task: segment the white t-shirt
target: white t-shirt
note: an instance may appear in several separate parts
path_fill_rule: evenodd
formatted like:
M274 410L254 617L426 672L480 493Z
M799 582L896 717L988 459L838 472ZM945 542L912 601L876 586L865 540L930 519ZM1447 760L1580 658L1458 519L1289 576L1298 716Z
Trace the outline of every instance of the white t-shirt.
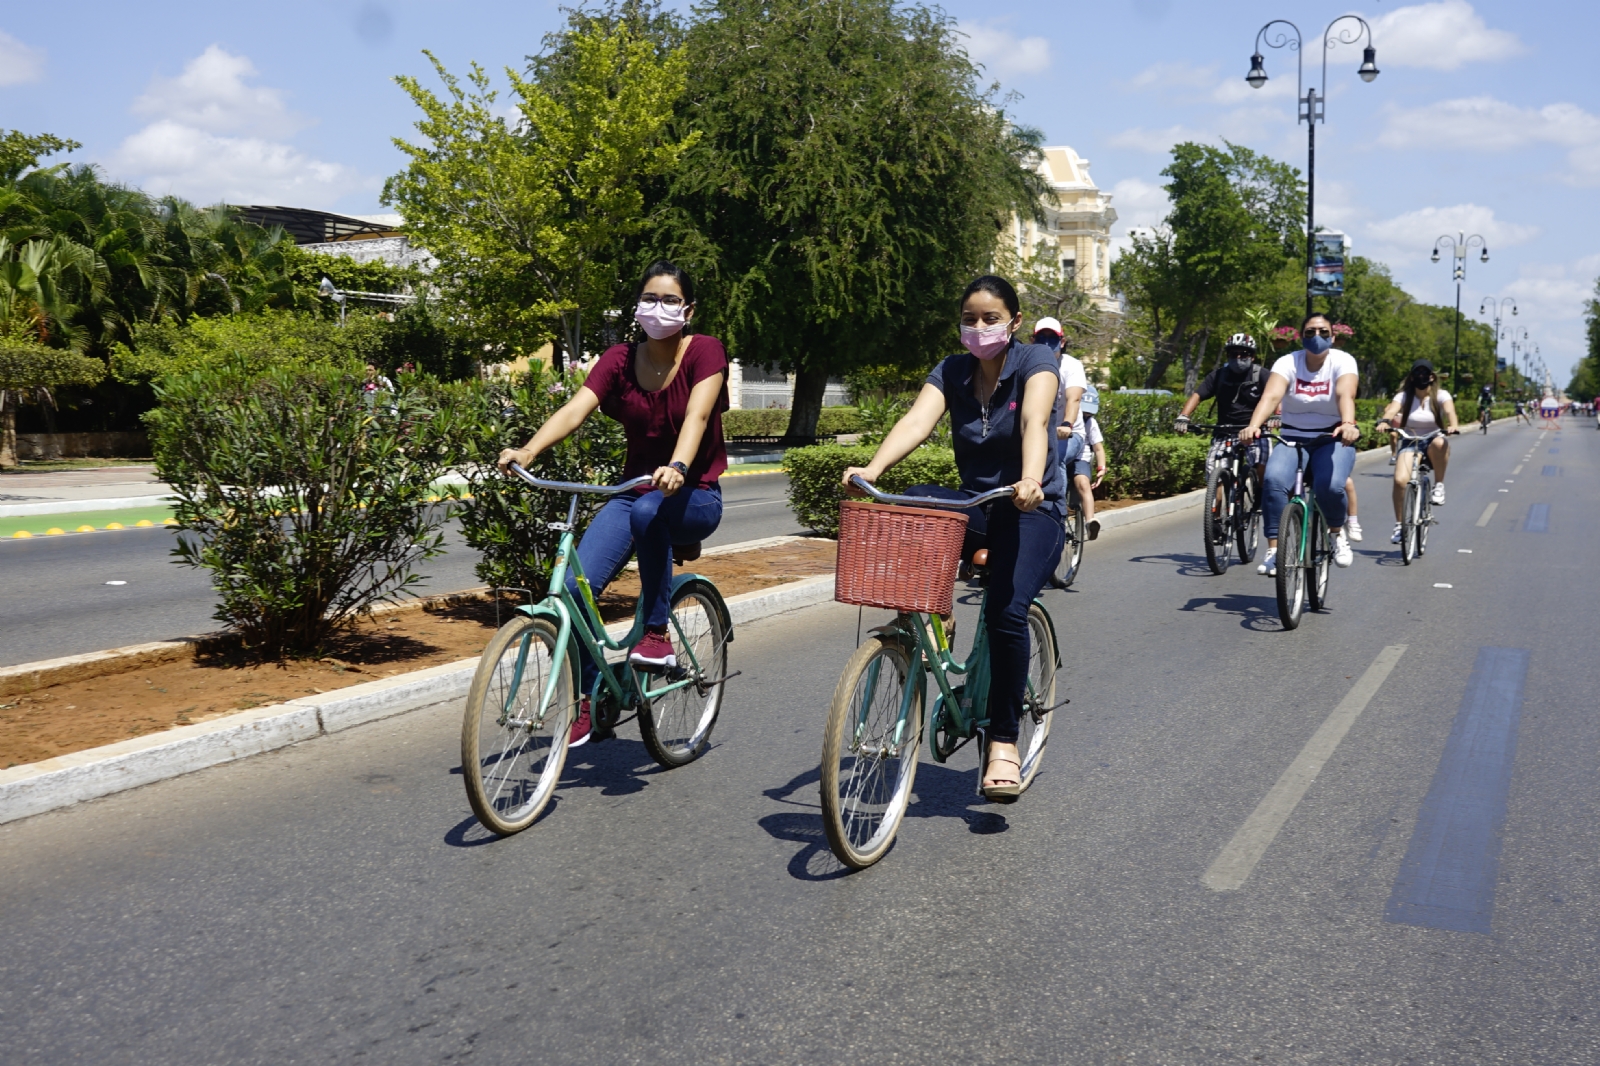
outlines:
M1418 394L1413 397L1410 413L1405 425L1407 432L1417 435L1424 435L1440 428L1438 418L1427 395ZM1400 417L1405 417L1405 394L1403 390L1395 395L1392 402L1402 405ZM1437 394L1440 405L1452 401L1451 393L1441 387Z
M1088 386L1087 376L1081 360L1061 352L1058 393L1056 409L1065 415L1066 389L1074 386L1086 390ZM1081 408L1079 418L1075 425L1075 432L1083 432Z
M1104 437L1099 425L1098 417L1088 421L1085 439L1086 451L1086 458L1088 453L1095 446L1104 442ZM1078 426L1079 431L1084 431L1084 418L1080 410Z
M1328 351L1320 369L1314 373L1306 367L1306 353L1303 349L1281 357L1272 365L1271 373L1284 378L1288 383L1281 407L1282 428L1301 434L1316 434L1331 431L1341 420L1335 390L1335 382L1342 377L1360 373L1355 359L1347 352L1333 349Z

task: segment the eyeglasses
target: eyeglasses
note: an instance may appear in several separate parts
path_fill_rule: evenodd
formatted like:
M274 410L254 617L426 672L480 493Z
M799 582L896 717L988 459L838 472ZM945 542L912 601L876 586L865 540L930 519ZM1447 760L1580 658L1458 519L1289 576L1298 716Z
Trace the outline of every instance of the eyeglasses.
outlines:
M1331 328L1313 328L1305 330L1305 335L1312 335L1324 337L1332 337Z
M685 301L682 297L675 295L667 295L661 296L654 293L644 293L639 297L638 302L639 307L654 307L660 305L670 308L677 308L684 305Z

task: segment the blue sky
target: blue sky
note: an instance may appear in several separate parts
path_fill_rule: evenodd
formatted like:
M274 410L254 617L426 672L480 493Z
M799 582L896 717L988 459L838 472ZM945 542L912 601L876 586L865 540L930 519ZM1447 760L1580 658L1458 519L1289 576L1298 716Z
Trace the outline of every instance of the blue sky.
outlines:
M1354 77L1360 51L1344 47L1329 54L1327 122L1318 129L1318 221L1350 232L1357 252L1385 261L1408 290L1432 302L1453 301L1448 263L1427 259L1436 236L1464 229L1488 239L1492 261L1470 260L1462 307L1474 315L1484 297L1515 297L1522 313L1514 319L1562 382L1583 349L1582 305L1600 271L1600 239L1593 202L1600 191L1600 79L1592 50L1600 34L1600 4L1448 0L1406 4L1383 0L1348 9L1310 0L1194 3L1160 0L1102 3L961 0L946 6L968 32L969 50L1006 89L1021 94L1013 113L1084 155L1127 226L1156 223L1164 212L1159 173L1174 140L1227 138L1304 166L1305 128L1294 123L1295 54L1267 49L1268 86L1254 91L1243 82L1258 27L1274 17L1291 19L1312 39L1336 16L1352 11L1372 22L1382 75L1370 85ZM203 201L278 203L374 214L382 179L402 164L389 139L408 134L416 115L391 76L429 73L421 48L432 49L455 71L475 59L494 71L520 62L561 19L558 3L337 0L312 4L97 3L57 0L0 11L0 126L72 136L86 147L73 158L96 162L113 178ZM1306 52L1307 80L1321 78L1315 39Z

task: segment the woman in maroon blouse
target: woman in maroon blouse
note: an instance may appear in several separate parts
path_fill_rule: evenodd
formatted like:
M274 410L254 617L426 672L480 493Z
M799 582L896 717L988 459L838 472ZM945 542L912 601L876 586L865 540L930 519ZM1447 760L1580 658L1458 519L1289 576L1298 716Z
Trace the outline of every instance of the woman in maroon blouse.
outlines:
M550 418L523 448L503 450L498 463L503 472L512 461L528 469L542 452L569 436L597 409L621 423L628 443L622 480L649 474L653 485L609 499L584 533L577 550L580 562L597 595L616 577L632 553L638 557L646 631L629 656L639 667L660 669L677 665L667 628L673 545L699 542L718 528L723 508L718 478L727 466L720 414L728 408L727 359L723 345L713 337L685 332L695 309L693 280L673 263L659 260L644 271L634 317L649 339L610 347L596 362L574 397ZM571 747L587 742L590 731L589 697L584 696L571 736ZM598 672L580 642L584 693L591 693Z

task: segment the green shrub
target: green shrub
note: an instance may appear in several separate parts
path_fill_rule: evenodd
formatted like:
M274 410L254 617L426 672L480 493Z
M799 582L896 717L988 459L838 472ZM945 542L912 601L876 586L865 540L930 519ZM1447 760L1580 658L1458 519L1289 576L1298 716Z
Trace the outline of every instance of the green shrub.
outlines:
M158 474L173 490L178 525L193 536L181 538L173 554L186 565L209 568L221 601L214 616L238 632L246 646L267 654L316 651L337 629L381 600L394 598L423 580L413 565L439 554L446 508L426 506L431 485L449 468L448 441L458 432L452 412L434 407L422 390L406 390L374 408L365 401L358 370L326 365L294 365L255 370L239 359L163 377L155 386L159 406L145 415Z
M1211 444L1209 434L1173 435L1152 435L1143 436L1134 449L1130 460L1115 473L1129 488L1129 495L1165 496L1179 494L1205 485L1205 460Z
M548 528L551 522L564 522L570 497L533 488L520 480L501 475L494 465L503 448L521 447L582 381L581 374L556 375L542 363L533 362L527 374L515 380L469 381L450 387L461 415L457 455L471 495L459 513L465 541L482 554L475 572L490 586L530 590L536 599L546 590L560 533ZM625 456L625 441L620 425L597 411L574 436L542 454L529 472L543 479L594 484L613 484L619 479ZM581 496L578 527L581 531L605 499L597 496Z
M863 446L818 445L813 447L788 449L784 458L784 470L789 479L789 503L800 524L825 536L837 537L839 504L844 496L841 480L845 469L851 466L865 466L871 459L875 449ZM914 485L930 484L959 489L960 481L952 450L925 444L884 475L877 486L884 491L899 492Z
M770 437L783 436L788 428L790 413L786 408L728 410L722 416L724 437ZM817 437L824 438L862 431L861 413L854 407L826 407L821 410L817 428Z

